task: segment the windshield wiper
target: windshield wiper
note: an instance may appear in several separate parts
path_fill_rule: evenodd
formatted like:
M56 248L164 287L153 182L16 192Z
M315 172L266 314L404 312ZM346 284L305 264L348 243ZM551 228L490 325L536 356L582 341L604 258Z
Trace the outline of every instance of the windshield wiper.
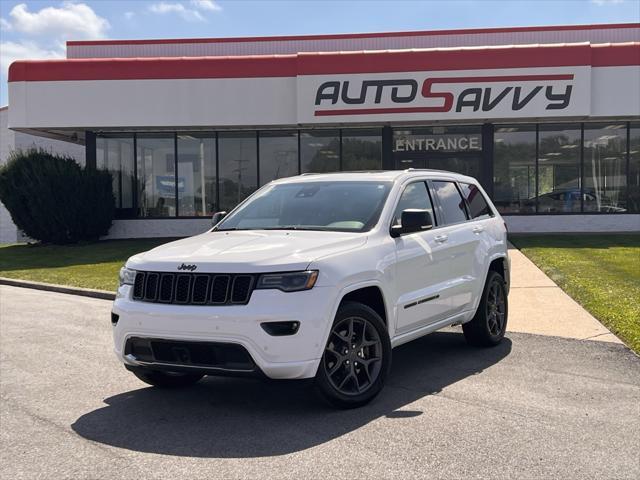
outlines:
M292 225L291 225L286 226L264 227L263 226L262 230L319 230L323 228L321 227L308 227Z
M215 229L212 231L238 231L240 230L244 231L267 230L290 230L313 231L326 231L331 229L324 227L308 227L292 225L286 226L263 227L247 228L241 228L235 227Z

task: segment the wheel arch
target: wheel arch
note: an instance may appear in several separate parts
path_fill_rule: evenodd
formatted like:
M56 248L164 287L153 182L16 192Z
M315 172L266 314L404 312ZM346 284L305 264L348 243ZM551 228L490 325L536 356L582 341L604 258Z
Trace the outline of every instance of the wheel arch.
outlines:
M509 270L509 260L507 254L498 253L492 256L489 261L481 284L477 293L475 303L472 310L473 314L465 321L470 321L480 305L480 299L490 272L494 271L500 274L504 278L508 294L509 289L509 281L510 277Z
M388 331L389 338L393 338L391 328L396 323L391 320L394 318L393 313L388 311L388 304L385 299L383 288L379 281L371 280L349 285L340 290L337 296L337 300L334 305L331 311L331 316L326 326L326 329L322 338L322 352L323 352L336 316L339 309L343 302L352 300L359 297L364 290L369 294L376 294L376 289L382 304L384 316L380 315ZM364 302L360 302L374 309L378 314L380 314L376 309ZM318 364L316 371L320 364L320 359L318 359Z
M387 312L386 304L382 290L378 285L370 285L368 286L364 286L351 290L343 295L338 305L339 306L348 301L358 302L367 306L374 310L381 318L388 330L389 324L389 316Z

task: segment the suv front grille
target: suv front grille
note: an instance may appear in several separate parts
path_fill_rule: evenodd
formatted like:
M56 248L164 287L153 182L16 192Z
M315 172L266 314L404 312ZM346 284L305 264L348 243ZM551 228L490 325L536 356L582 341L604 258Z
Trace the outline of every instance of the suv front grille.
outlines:
M197 305L244 305L248 303L255 285L255 275L245 274L208 274L141 272L137 272L133 288L133 300L158 303Z

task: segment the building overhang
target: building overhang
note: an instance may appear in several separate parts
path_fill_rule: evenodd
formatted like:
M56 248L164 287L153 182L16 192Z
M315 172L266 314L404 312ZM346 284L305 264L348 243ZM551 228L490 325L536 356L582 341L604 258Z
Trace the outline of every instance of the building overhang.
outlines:
M318 53L228 57L105 58L14 62L9 69L10 128L23 131L75 135L86 130L101 131L129 129L195 129L363 124L518 121L548 119L640 118L640 42L615 44L571 44Z

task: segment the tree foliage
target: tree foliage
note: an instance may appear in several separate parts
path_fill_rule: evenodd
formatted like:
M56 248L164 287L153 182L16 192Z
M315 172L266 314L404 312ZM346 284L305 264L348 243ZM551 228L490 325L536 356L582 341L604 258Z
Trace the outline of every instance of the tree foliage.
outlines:
M6 206L16 226L31 238L46 243L62 244L73 243L83 240L95 240L108 233L115 211L115 201L113 196L111 175L107 172L79 166L72 158L55 155L40 149L12 152L6 165L0 167L0 200Z

